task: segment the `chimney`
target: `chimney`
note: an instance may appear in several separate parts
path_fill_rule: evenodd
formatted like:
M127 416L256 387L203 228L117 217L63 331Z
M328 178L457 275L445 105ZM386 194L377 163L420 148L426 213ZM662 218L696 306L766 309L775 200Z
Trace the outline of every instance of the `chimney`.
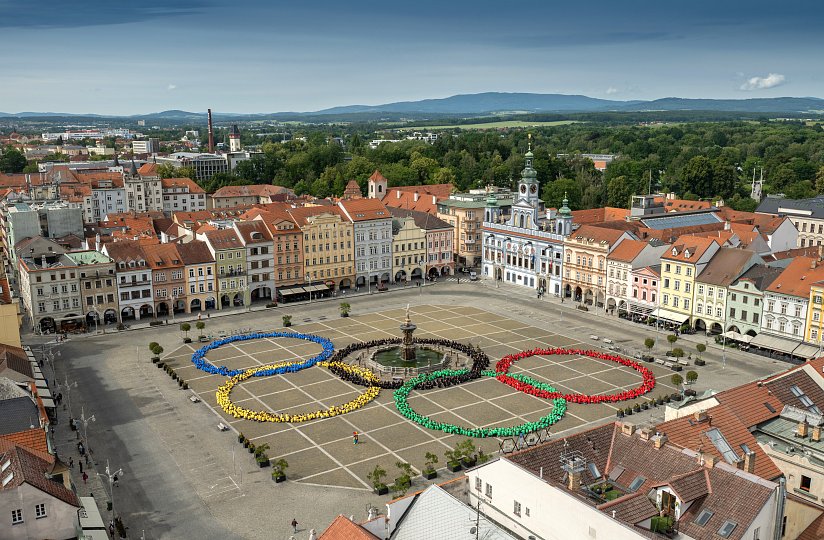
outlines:
M639 430L639 438L644 441L649 441L653 433L651 428L646 427Z
M814 442L820 442L821 438L821 426L815 425L817 426L813 426L811 434L811 441Z
M572 472L568 474L568 488L571 492L580 489L581 479L581 472Z
M808 424L806 423L806 419L798 423L796 435L798 437L804 438L807 437L808 433Z
M209 152L212 153L214 152L214 137L212 116L212 112L210 108L208 110L208 142Z
M654 448L659 449L663 448L666 444L667 440L668 440L665 434L661 433L662 434L657 434L653 439Z
M47 261L46 256L45 254L41 256L41 265L42 267L46 267L47 265Z
M754 474L755 466L755 453L751 450L744 454L743 464L743 468L746 472Z
M704 454L703 456L704 466L709 469L715 468L714 467L717 460L716 456L715 456L711 454Z
M399 199L401 198L401 192L400 190L396 190L396 198Z
M416 191L413 196L413 201L416 202L419 200L420 196L418 192Z
M628 422L624 422L622 425L622 433L625 435L631 436L635 433L636 427L634 424Z
M432 195L432 204L435 205L436 205L437 201L437 197L434 195Z
M693 416L695 421L700 423L708 420L708 415L706 411L707 410L699 410L701 411L696 411Z

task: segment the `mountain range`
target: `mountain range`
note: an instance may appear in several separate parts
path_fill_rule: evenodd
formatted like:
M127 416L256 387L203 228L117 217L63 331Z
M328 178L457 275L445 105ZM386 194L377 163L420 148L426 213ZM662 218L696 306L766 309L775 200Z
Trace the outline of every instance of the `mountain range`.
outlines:
M379 105L350 105L309 112L247 113L215 113L213 117L223 120L246 118L263 119L309 118L314 116L333 117L369 114L406 114L417 115L426 114L440 116L534 113L616 112L671 111L718 111L752 113L824 114L824 99L811 97L791 97L732 99L691 99L671 97L648 101L638 100L628 101L608 100L579 95L488 92L484 93L455 95L445 98L387 103ZM35 118L44 117L63 117L197 120L202 121L206 113L171 110L149 114L125 116L39 112L0 113L0 117Z

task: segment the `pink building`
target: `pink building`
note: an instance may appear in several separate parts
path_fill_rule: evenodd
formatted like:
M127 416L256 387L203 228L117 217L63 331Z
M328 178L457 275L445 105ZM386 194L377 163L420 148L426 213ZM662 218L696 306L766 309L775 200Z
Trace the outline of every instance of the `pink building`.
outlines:
M660 277L660 264L647 266L632 270L632 288L628 300L628 311L631 316L639 315L644 316L651 314L659 306L658 299L658 284Z

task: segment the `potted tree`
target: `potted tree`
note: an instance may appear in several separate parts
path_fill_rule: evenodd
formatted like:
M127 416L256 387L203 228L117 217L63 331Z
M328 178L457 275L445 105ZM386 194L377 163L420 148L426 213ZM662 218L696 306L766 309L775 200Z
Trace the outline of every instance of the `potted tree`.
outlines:
M430 452L426 452L425 456L425 460L424 467L422 471L422 475L426 480L431 480L437 477L437 473L433 465L438 463L438 456Z
M289 327L291 326L291 322L292 316L290 315L283 315L282 318L283 326L285 327Z
M619 418L623 418L624 416L624 412L622 408L617 408L616 411L616 417Z
M191 325L189 323L185 322L180 325L180 330L184 333L184 337L183 342L186 343L190 343L191 339L188 337L188 333L191 329Z
M378 495L384 495L388 493L388 488L383 480L387 473L380 465L376 465L374 469L369 473L368 472L367 477L371 482L375 492Z
M476 453L477 449L472 440L468 438L456 445L456 449L459 453L462 466L466 468L473 467L477 461Z
M670 354L671 356L672 348L673 344L678 340L678 337L673 334L669 334L671 335L667 335L667 340L670 345Z
M153 363L155 363L159 365L160 356L163 352L164 350L162 346L161 346L157 343L153 343L153 348L152 346L151 350L154 355L152 358Z
M477 463L480 464L486 463L490 458L490 455L486 453L479 447L477 452L476 459Z
M677 373L672 375L671 380L672 384L677 387L680 387L683 382L683 378L679 373L678 375Z
M347 302L341 302L339 308L340 306L340 313L341 317L348 317L351 310L351 305Z
M254 443L250 441L247 447L248 451L249 449L250 454L254 454L255 452L255 448L256 448Z
M152 357L152 362L156 364L159 360L159 356L158 358L157 355L154 355L154 348L160 345L156 342L150 342L148 345L148 349L152 352L153 356Z
M266 452L270 447L268 443L264 443L257 446L254 453L256 461L261 469L269 465L269 458Z
M452 472L456 472L461 470L461 462L460 464L461 456L460 451L455 449L454 449L443 452L447 461L447 468Z
M243 444L245 440L246 442L246 438L242 432L239 432L237 436L238 443Z
M698 375L699 374L695 371L691 370L686 373L686 378L687 384L693 384L697 381Z
M201 321L197 321L195 325L199 332L199 335L198 340L202 342L205 341L205 336L203 335L203 331L206 326L205 322Z
M272 469L273 467L272 476L273 479L277 484L286 480L285 469L288 468L288 463L285 459L281 458L273 462Z
M707 348L705 344L700 343L696 345L696 350L697 350L699 354L699 358L695 360L695 365L700 366L704 366L706 362L703 358L703 354L706 350Z
M396 462L396 466L401 472L400 476L396 478L392 486L392 491L395 496L403 496L408 491L411 486L411 482L412 468L410 464L400 461Z
M644 342L644 344L647 349L648 353L644 358L644 360L651 361L653 358L651 352L655 344L655 340L652 338L646 338Z

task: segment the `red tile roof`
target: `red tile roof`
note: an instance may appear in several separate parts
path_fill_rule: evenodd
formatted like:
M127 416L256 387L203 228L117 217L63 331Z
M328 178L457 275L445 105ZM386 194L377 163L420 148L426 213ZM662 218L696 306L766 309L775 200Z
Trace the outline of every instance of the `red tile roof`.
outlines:
M723 455L707 437L706 432L713 428L717 428L741 459L742 455L741 445L746 444L755 454L755 474L765 479L772 480L782 475L781 471L762 449L748 428L728 405L721 404L706 411L707 419L699 422L691 415L683 417L659 424L656 428L659 432L665 433L671 443L678 446L696 451L700 448L704 452L716 456L719 460L723 460Z
M144 163L138 170L138 174L141 176L158 176L157 169L158 165L155 163Z
M46 432L44 428L32 428L25 430L12 433L0 434L0 439L2 439L41 453L43 455L48 455L49 451Z
M365 199L356 199L340 201L338 205L348 217L350 221L356 222L383 219L390 219L391 215L385 205L380 200L367 198Z
M340 208L336 206L306 206L308 207L291 208L286 211L291 216L293 220L299 227L303 227L309 223L308 218L319 216L323 214L328 214L340 216L347 224L349 221L345 216Z
M714 397L718 402L727 406L748 429L767 420L777 417L783 407L783 403L761 382L752 382L717 393Z
M666 251L662 254L661 259L683 262L689 262L694 263L700 259L704 254L713 244L718 245L716 241L712 239L698 237L690 235L683 235ZM689 257L686 256L689 252Z
M608 255L608 259L623 262L632 262L643 250L648 244L645 242L637 240L628 239L623 241Z
M388 180L376 169L373 173L369 178L369 180L376 181L381 181L388 182Z
M146 255L146 261L149 267L153 269L164 269L182 267L183 263L177 249L175 244L155 244L151 245L144 245L143 250Z
M572 210L573 222L581 225L588 224L596 224L605 222L625 220L629 215L629 210L621 208L609 207L596 208L581 210Z
M0 372L9 369L26 377L33 380L34 376L30 362L26 353L23 349L12 345L0 344Z
M570 237L574 239L581 237L585 239L592 240L599 243L606 242L611 246L623 235L625 231L600 227L591 225L584 225L571 232Z
M235 226L246 244L252 243L271 242L272 240L272 236L265 224L263 222L256 220L252 220L250 221L236 222Z
M81 507L80 501L75 493L60 483L47 477L47 473L52 470L54 464L39 456L39 452L31 451L7 440L0 440L0 462L4 462L8 459L11 463L8 471L13 472L13 476L9 482L4 485L0 485L0 491L16 489L24 483L28 484L74 507Z
M321 535L318 540L379 540L377 537L342 515L339 515Z
M205 234L207 240L215 250L232 249L243 248L244 246L238 234L232 229L224 229L220 230L208 231Z
M206 191L195 182L189 178L182 177L184 178L168 178L160 180L162 188L188 188L188 193L197 194L202 194Z

